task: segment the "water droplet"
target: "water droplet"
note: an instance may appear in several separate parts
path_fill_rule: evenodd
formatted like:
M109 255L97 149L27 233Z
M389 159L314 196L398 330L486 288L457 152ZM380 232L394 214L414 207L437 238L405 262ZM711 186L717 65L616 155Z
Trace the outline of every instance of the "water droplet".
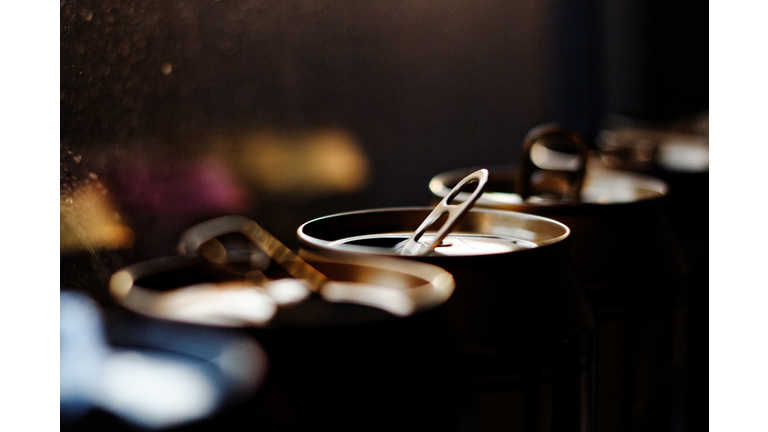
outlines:
M73 159L76 163L80 163L82 159L82 155L77 155L73 157Z
M84 9L81 11L81 15L84 20L85 18L85 21L91 21L93 17L93 12L88 9Z
M161 66L161 70L164 75L168 75L170 74L172 70L172 66L171 63L167 62L164 62Z

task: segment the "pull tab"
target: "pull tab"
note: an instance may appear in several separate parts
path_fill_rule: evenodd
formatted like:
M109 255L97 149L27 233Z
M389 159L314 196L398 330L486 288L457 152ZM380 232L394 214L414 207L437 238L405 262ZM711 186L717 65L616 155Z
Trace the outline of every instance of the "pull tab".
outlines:
M245 217L232 215L221 217L201 223L190 228L183 233L177 248L181 254L192 254L199 253L207 260L215 264L224 264L227 260L227 250L219 244L216 238L227 234L239 233L243 235L294 278L307 281L314 292L318 292L327 279L324 275L304 261L254 221Z
M409 238L405 243L400 254L404 256L414 256L423 255L434 249L448 234L456 225L462 216L471 208L480 196L488 180L489 175L487 169L480 169L462 179L450 192L432 211L413 234ZM419 243L418 241L427 229L439 218L447 212L448 218L439 230L431 242L424 244ZM449 204L459 193L462 187L472 182L478 182L478 185L468 199L460 204L456 205Z
M535 193L553 194L563 201L579 201L586 171L586 164L589 152L589 148L577 132L554 123L549 123L531 129L527 134L524 141L516 183L516 192L521 198L526 199ZM554 150L547 147L542 143L546 141L564 143L576 150L576 154ZM535 188L542 192L534 192Z

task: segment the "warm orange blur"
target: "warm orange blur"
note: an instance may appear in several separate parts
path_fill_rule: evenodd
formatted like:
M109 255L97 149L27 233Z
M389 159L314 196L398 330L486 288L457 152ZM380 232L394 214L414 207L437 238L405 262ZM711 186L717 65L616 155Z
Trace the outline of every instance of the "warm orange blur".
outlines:
M345 130L328 128L312 130L281 130L269 129L244 132L235 141L235 163L244 178L258 188L273 193L300 196L335 193L347 193L359 191L365 187L370 176L370 163L357 140Z
M97 182L91 182L74 189L62 192L60 202L60 253L69 253L97 249L118 249L130 247L134 240L134 235L131 229L122 223L120 216L112 203L104 186Z

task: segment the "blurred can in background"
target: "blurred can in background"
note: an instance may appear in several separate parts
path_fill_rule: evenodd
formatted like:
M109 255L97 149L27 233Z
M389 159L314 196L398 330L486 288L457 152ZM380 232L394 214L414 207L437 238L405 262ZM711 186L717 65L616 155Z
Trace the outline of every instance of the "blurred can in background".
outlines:
M589 159L590 148L575 132L554 124L546 124L533 129L527 135L520 167L499 166L489 167L490 179L476 206L522 212L551 218L566 224L572 231L570 253L597 315L598 325L596 383L596 424L598 432L646 430L672 430L679 403L684 356L687 270L682 252L663 205L669 186L660 179L596 166ZM442 197L472 168L438 174L431 180L430 189L438 197Z
M708 420L697 414L708 409L709 285L709 117L707 112L677 121L651 122L615 115L609 116L596 139L597 157L603 166L649 175L662 179L669 185L669 193L665 201L665 206L675 233L680 241L690 272L690 280L688 294L688 350L691 354L688 359L685 377L685 417L686 430L699 430L708 426Z

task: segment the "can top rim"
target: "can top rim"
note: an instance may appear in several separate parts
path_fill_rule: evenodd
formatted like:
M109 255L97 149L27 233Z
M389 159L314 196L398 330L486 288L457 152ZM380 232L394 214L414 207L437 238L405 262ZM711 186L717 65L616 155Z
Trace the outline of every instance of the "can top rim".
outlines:
M475 205L481 206L546 207L592 207L630 204L665 198L668 193L668 185L663 180L650 176L613 169L595 167L586 171L580 201L576 202L553 201L534 197L523 200L521 196L513 192L513 188L500 187L499 185L513 184L516 180L516 172L512 166L497 166L489 168L491 179ZM467 168L448 171L434 176L429 183L429 190L437 197L444 198L461 176L474 168ZM461 193L455 198L458 202L466 199L466 194Z
M354 244L351 240L363 238L374 238L383 239L409 232L410 224L416 224L432 209L428 207L394 207L353 211L328 215L311 220L301 225L296 232L300 242L306 247L365 254L397 256L397 251L388 248ZM505 210L476 208L469 211L457 227L447 238L455 239L484 237L482 241L512 242L522 246L513 248L494 248L495 252L477 252L462 254L436 254L440 256L470 256L493 255L503 253L515 253L562 242L570 236L570 228L558 221L537 215Z

